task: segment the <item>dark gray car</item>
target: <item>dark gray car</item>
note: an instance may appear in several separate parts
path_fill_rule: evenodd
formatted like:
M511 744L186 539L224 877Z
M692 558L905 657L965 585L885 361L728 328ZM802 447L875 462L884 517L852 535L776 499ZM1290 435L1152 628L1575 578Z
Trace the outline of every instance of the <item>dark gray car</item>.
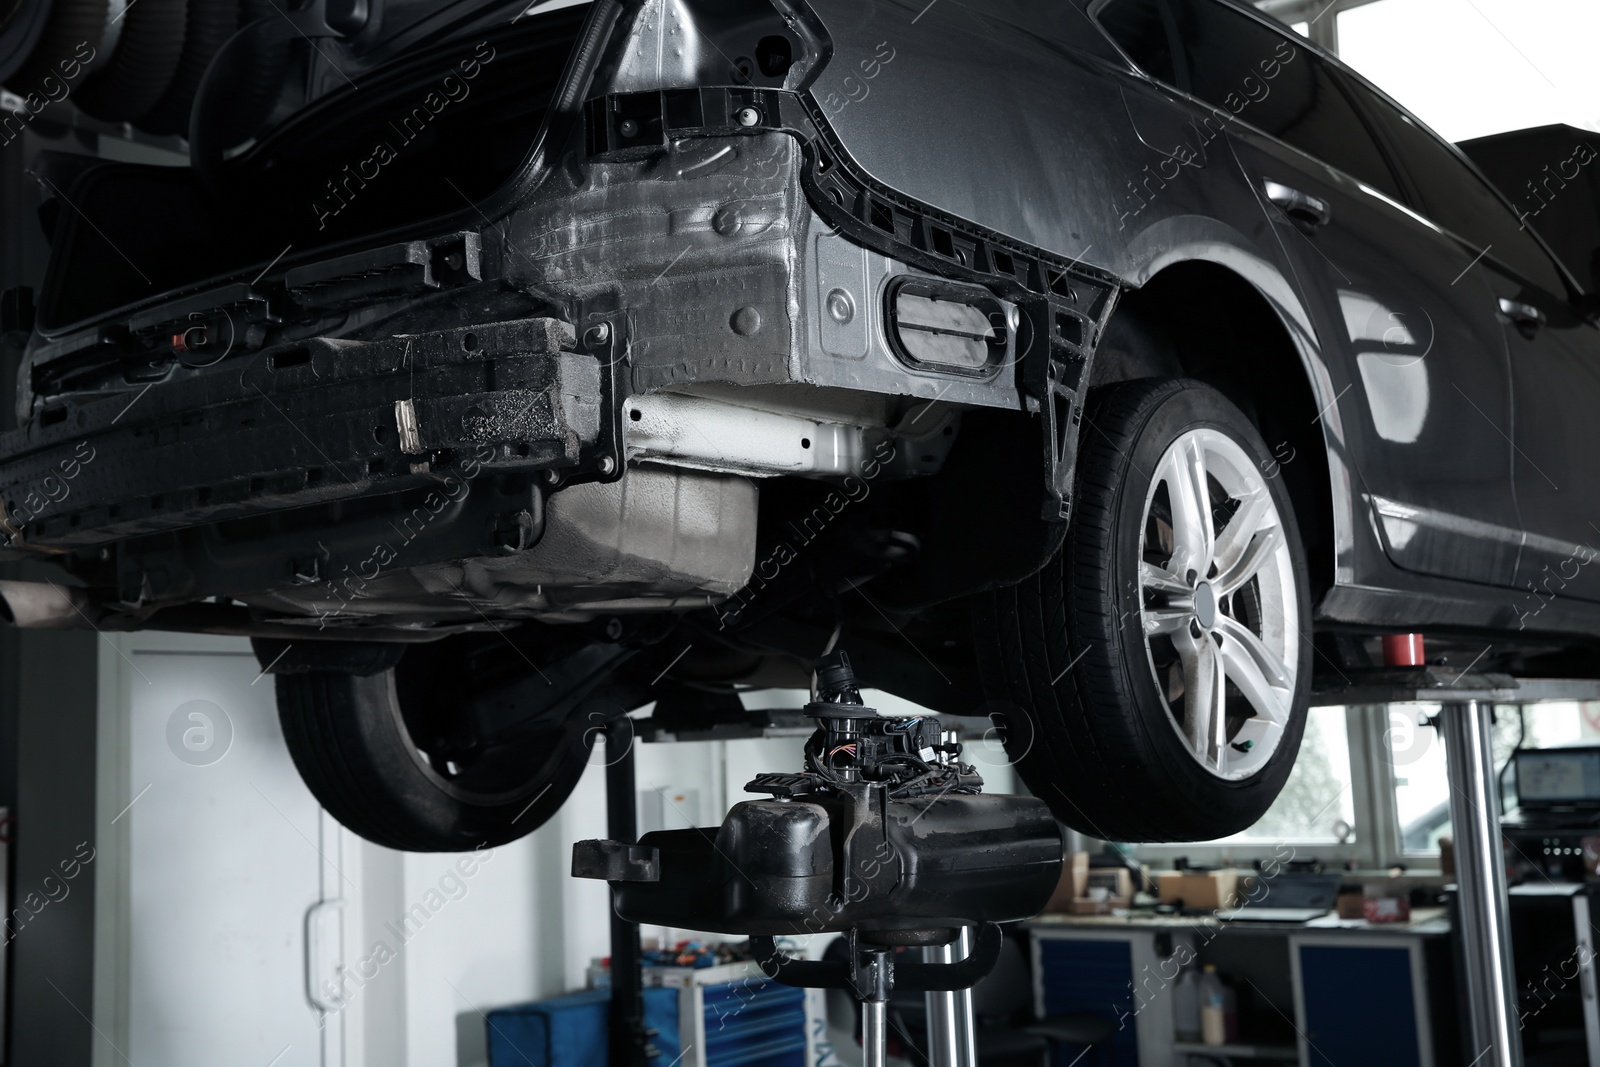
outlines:
M1370 634L1421 630L1456 667L1592 673L1600 596L1591 492L1600 484L1600 346L1591 299L1464 157L1362 79L1267 17L1227 0L892 2L765 0L522 5L314 5L294 15L312 50L266 17L233 33L192 91L188 169L42 159L52 263L39 297L9 296L11 328L31 328L18 383L18 428L0 439L0 484L12 550L61 564L73 582L3 587L13 622L249 634L276 681L286 738L313 792L352 829L395 848L454 849L520 836L560 807L600 729L648 702L669 729L747 723L742 688L809 684L808 663L844 645L865 681L942 712L993 717L1027 784L1074 828L1111 840L1209 839L1248 827L1284 786L1301 738L1314 671L1336 680L1375 666ZM259 75L288 54L307 77L264 104Z

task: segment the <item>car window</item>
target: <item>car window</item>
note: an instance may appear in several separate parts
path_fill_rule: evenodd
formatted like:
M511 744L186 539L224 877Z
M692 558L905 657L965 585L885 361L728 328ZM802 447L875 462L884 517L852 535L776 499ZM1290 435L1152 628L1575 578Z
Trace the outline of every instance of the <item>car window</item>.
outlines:
M1519 221L1515 214L1450 147L1386 100L1356 83L1354 88L1388 140L1399 165L1417 187L1422 213L1478 250L1489 249L1488 255L1548 292L1564 298L1568 289L1553 259Z
M1102 9L1097 16L1102 26L1133 63L1150 76L1169 85L1179 85L1180 79L1175 67L1168 24L1171 16L1164 16L1162 0L1117 0Z
M1097 14L1104 29L1147 74L1173 85L1398 200L1401 196L1397 183L1371 131L1321 59L1293 42L1289 37L1228 6L1211 0L1114 0ZM1177 45L1163 49L1152 41L1156 27L1164 22Z

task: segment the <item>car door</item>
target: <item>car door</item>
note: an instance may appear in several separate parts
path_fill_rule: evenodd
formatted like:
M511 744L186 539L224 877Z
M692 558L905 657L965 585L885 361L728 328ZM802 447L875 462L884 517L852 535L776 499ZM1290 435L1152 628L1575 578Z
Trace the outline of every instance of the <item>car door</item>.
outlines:
M1331 66L1269 20L1219 0L1159 0L1167 6L1178 86L1211 107L1275 227L1280 269L1298 285L1329 368L1338 399L1318 416L1335 459L1366 499L1390 561L1411 571L1496 585L1512 584L1521 537L1511 485L1509 369L1491 295L1482 276L1462 276L1468 262L1457 243L1407 208L1387 158Z
M1570 303L1570 284L1561 266L1505 202L1456 150L1373 91L1362 95L1363 106L1371 111L1425 211L1474 258L1471 274L1481 277L1492 293L1508 353L1512 385L1513 482L1524 538L1515 584L1526 594L1517 611L1528 626L1542 603L1557 595L1600 601L1600 391L1600 330ZM1549 161L1529 159L1530 179Z

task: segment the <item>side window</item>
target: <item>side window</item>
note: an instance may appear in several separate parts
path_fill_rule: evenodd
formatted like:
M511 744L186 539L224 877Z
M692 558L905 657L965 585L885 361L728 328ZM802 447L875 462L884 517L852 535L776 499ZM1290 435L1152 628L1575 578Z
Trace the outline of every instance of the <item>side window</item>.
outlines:
M1160 0L1115 0L1099 11L1098 20L1105 31L1137 66L1150 76L1169 85L1177 85L1179 80L1174 64L1170 36Z
M1173 13L1179 46L1178 66L1187 68L1191 82L1188 92L1214 106L1225 109L1251 125L1399 200L1401 196L1397 183L1370 130L1322 60L1278 32L1215 0L1165 0Z
M1513 212L1448 146L1387 101L1356 86L1390 143L1399 163L1418 189L1423 213L1479 251L1489 249L1489 255L1552 295L1565 298L1568 289L1552 258L1522 226Z

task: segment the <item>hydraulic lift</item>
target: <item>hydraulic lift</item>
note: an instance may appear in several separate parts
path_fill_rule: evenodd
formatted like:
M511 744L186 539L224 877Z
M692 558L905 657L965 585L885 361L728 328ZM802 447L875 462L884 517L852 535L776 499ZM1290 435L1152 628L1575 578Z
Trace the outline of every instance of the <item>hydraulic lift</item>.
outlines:
M942 1067L972 1067L974 1042L968 990L992 969L1002 949L1001 923L1037 915L1058 884L1064 858L1061 831L1044 802L1028 797L982 794L979 774L961 759L961 749L935 717L889 718L864 705L846 654L837 651L817 662L817 699L804 708L818 727L807 743L803 770L758 774L746 788L771 798L736 804L720 827L651 832L634 844L632 762L627 753L609 763L609 838L574 845L573 874L610 882L614 901L612 976L612 1064L640 1065L650 1060L649 1035L643 1031L638 972L638 923L748 936L765 974L790 986L845 989L861 1004L863 1064L878 1067L886 1061L888 997L895 989L928 993L932 1061ZM778 939L838 932L848 938L848 961L794 959L779 947ZM920 959L908 960L907 948L920 949Z

